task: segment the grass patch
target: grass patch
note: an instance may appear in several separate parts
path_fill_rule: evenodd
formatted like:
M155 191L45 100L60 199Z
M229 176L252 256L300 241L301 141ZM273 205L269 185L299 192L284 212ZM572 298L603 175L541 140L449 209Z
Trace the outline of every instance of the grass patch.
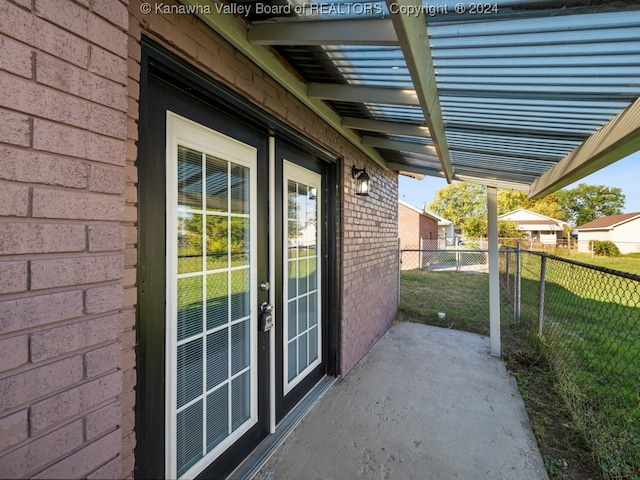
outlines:
M634 253L623 255L616 257L599 256L595 255L593 256L589 253L584 253L573 250L561 249L559 248L552 251L546 251L546 253L551 253L555 255L568 258L568 259L621 271L640 275L640 255Z

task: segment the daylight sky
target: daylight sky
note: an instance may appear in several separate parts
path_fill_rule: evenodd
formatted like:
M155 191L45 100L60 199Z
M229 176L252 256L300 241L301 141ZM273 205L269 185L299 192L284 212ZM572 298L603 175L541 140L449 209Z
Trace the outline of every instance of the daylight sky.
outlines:
M640 150L621 160L574 183L564 188L572 188L581 183L592 185L601 185L621 188L626 198L624 213L640 212ZM445 179L435 177L425 177L421 182L405 176L399 176L399 198L418 208L422 208L423 204L430 204L435 197L435 192L446 185Z

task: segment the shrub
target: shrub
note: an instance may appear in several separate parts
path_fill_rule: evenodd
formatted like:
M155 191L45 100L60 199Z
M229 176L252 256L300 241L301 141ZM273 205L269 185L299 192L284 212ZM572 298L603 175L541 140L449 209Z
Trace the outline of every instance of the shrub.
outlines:
M590 242L589 247L595 255L614 257L620 256L621 254L617 246L611 241L606 241L594 240Z

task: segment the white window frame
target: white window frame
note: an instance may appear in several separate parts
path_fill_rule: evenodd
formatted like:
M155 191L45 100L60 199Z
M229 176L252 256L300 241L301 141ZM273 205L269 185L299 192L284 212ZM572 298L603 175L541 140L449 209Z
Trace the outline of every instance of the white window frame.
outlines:
M283 233L283 258L283 304L281 309L283 318L282 338L283 344L283 367L282 371L283 379L283 392L285 396L297 385L314 369L322 362L322 287L322 271L321 267L322 251L321 247L322 229L322 218L321 175L289 161L284 158L283 165ZM317 275L317 315L318 321L317 348L318 358L298 374L289 382L288 377L288 284L287 278L288 266L288 216L287 193L289 179L317 189L317 231L316 235L317 243L316 247L317 257L316 263Z
M176 408L177 392L177 361L176 356L177 334L177 292L178 256L176 235L177 229L177 199L178 189L177 166L177 155L178 145L185 146L215 157L249 168L250 172L250 243L250 281L250 383L251 387L250 416L247 421L184 473L180 478L194 478L258 422L257 339L257 204L257 149L167 110L166 121L166 296L165 393L165 478L176 478L177 474ZM206 418L203 423L206 429Z

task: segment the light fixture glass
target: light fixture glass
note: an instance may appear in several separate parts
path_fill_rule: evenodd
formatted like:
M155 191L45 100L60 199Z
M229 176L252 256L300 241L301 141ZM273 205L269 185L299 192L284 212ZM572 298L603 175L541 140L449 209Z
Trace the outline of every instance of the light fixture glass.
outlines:
M365 168L359 169L354 166L352 168L352 175L355 180L356 184L356 195L365 196L369 196L370 186L370 177L367 173Z

